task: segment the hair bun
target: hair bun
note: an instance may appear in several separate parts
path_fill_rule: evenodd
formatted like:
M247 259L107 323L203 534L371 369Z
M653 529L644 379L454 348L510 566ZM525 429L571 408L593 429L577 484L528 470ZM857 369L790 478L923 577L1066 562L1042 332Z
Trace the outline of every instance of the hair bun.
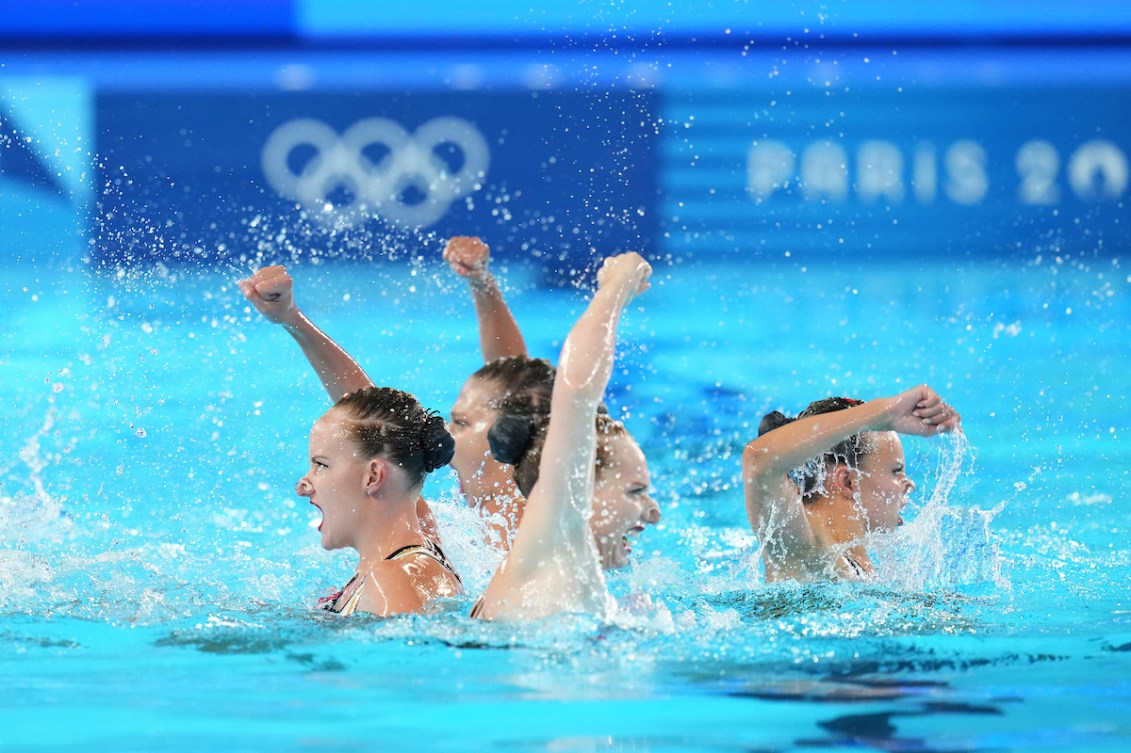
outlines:
M429 473L449 463L454 455L455 447L455 441L448 430L442 417L433 413L428 419L422 433L425 469Z
M487 436L492 455L499 462L517 466L530 447L535 434L536 424L530 417L509 414L502 416L493 423L488 432Z
M758 436L761 436L768 432L779 428L794 421L795 419L789 418L779 411L775 410L765 415L761 420L758 427Z

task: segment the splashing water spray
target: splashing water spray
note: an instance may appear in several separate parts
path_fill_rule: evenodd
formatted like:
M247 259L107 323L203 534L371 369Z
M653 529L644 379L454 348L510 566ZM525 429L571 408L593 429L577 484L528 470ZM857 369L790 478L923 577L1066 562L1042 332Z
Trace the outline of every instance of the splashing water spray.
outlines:
M885 581L902 588L911 590L992 584L996 588L1002 587L1001 562L988 525L1001 509L962 508L947 504L972 452L968 439L961 431L941 436L941 445L938 452L937 479L931 494L914 520L876 544L881 555L878 572Z

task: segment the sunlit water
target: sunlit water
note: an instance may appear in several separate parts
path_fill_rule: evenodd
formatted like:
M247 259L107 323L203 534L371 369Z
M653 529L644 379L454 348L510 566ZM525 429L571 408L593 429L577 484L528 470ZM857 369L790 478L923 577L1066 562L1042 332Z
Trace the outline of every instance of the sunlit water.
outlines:
M1127 433L1130 272L1118 257L1063 257L1035 252L1026 258L874 264L657 262L655 285L626 316L609 403L641 441L651 465L664 522L641 537L633 566L610 580L623 609L609 625L576 616L535 625L479 624L465 615L498 559L479 542L483 524L461 504L447 470L428 482L448 549L466 578L468 594L431 615L391 619L326 617L312 605L351 575L349 553L324 553L310 524L316 513L293 492L304 465L307 431L328 401L291 339L250 312L232 282L249 269L218 264L191 270L97 271L79 262L6 269L0 369L4 417L0 505L0 704L5 750L311 750L323 748L589 751L847 749L914 750L1123 750L1131 743L1131 627ZM906 527L875 543L883 584L798 587L764 585L742 505L739 457L763 413L776 407L792 412L829 393L873 398L919 383L928 381L962 412L968 441L907 439L909 465L920 486ZM410 390L445 413L479 358L471 306L462 284L442 266L435 240L408 254L294 267L300 305L362 362L376 381ZM540 286L535 271L514 263L502 275L533 354L553 358L587 291Z

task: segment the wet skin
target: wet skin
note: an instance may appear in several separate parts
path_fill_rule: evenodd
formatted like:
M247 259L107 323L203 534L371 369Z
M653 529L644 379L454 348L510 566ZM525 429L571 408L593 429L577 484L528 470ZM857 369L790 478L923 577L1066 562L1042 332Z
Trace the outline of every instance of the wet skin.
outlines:
M593 515L589 524L595 537L603 569L614 569L627 566L632 550L632 542L648 526L659 522L661 515L658 505L650 495L650 475L644 454L633 438L626 433L618 433L597 439L606 443L606 463L597 468L593 505Z
M369 500L365 490L367 462L358 452L356 446L348 437L339 416L332 410L314 423L309 439L310 468L297 484L296 492L307 499L322 512L323 518L318 528L323 548L329 550L356 546L355 537L361 521L359 512Z
M907 475L904 451L900 437L894 432L870 432L867 436L869 451L861 460L857 473L858 483L857 502L865 532L890 531L903 524L901 514L916 486Z
M609 569L626 566L632 549L631 541L649 525L657 523L660 518L659 508L650 495L650 477L646 460L638 444L625 432L600 438L607 443L607 466L597 469L591 525L603 567ZM461 489L470 502L490 514L502 511L510 522L509 533L513 534L525 503L514 484L512 467L498 462L491 457L487 436L488 429L500 414L489 405L498 395L498 387L487 380L471 377L465 384L452 408L449 428L457 444L452 464L460 480Z

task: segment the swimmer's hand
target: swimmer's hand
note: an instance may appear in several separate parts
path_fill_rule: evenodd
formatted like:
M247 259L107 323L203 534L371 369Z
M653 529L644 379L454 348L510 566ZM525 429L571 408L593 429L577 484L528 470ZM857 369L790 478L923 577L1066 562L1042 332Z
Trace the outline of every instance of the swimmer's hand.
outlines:
M270 266L258 270L248 278L237 282L244 295L266 319L275 323L285 324L292 321L297 313L293 295L293 280L283 266Z
M933 389L926 385L921 385L887 400L888 404L885 411L889 424L888 428L900 433L921 436L933 436L939 433L961 430L961 417L952 407L945 403Z
M626 304L638 295L646 291L650 286L649 278L652 272L651 266L639 253L630 252L606 258L597 275L599 289L614 287L623 288L627 293Z
M483 282L489 277L488 266L490 259L490 250L487 244L477 237L456 236L450 239L443 250L443 258L454 272L470 282Z

